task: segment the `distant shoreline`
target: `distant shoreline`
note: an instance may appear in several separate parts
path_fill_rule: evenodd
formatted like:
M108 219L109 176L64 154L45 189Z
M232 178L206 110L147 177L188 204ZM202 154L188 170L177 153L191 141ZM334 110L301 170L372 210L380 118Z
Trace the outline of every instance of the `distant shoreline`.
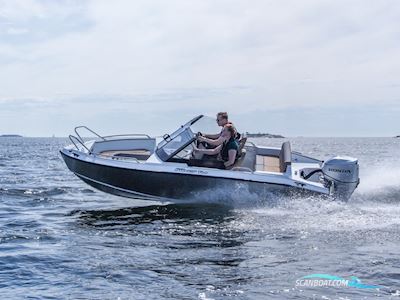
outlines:
M0 135L0 139L1 137L5 138L8 138L13 137L11 138L19 137L17 138L23 137L23 136L15 134L3 134L5 135Z
M263 138L285 138L284 136L275 134L263 133L252 133L246 132L246 136L249 137L253 137L258 138L262 137Z

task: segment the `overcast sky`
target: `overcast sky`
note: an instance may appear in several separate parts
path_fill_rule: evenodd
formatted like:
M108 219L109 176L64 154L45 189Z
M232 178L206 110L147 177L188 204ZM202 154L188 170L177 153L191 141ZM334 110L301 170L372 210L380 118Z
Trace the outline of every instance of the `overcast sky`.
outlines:
M392 136L400 133L400 1L374 0L295 0L291 1L243 0L202 0L68 1L0 0L0 133L16 133L28 136L66 136L78 125L85 124L102 133L148 132L152 134L164 134L199 113L213 115L219 111L227 111L240 131L279 133L288 136Z

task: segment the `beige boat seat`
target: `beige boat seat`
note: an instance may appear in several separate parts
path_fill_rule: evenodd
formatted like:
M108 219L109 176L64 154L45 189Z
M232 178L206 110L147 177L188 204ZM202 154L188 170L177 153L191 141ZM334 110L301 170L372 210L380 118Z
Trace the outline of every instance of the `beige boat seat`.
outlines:
M279 156L268 156L256 155L256 171L276 172L283 173L287 171L287 167L291 165L291 160L292 160L290 143L288 142L283 143L280 151Z
M256 158L256 171L276 172L280 172L280 162L279 157L271 156L265 156L257 155Z

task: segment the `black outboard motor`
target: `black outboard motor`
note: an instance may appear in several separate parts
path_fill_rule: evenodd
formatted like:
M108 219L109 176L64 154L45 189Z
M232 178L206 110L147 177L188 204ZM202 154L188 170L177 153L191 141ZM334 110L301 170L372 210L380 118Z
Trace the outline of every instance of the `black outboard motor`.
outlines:
M338 156L324 162L322 166L323 178L326 185L330 187L331 193L335 198L346 200L350 198L351 195L359 184L359 171L358 160L354 158L348 157L342 157Z

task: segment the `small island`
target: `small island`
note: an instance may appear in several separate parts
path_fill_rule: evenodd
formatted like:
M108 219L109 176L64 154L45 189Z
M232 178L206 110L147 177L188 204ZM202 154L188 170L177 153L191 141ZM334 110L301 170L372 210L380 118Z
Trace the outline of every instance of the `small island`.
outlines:
M275 134L263 133L252 133L246 132L246 136L248 137L263 138L284 138L284 136Z
M396 135L398 136L395 136L395 138L400 138L400 135Z
M3 134L5 135L0 135L0 137L8 138L12 137L10 138L14 138L19 137L17 138L23 137L21 135L13 134Z

